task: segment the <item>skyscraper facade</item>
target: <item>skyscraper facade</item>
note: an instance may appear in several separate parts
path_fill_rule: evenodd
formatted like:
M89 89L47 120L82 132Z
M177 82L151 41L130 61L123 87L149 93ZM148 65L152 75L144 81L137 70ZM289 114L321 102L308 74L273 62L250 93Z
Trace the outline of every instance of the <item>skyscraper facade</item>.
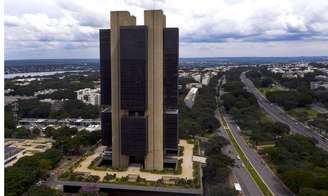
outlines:
M119 11L111 12L111 29L100 29L101 102L103 110L101 115L102 127L102 144L111 147L112 153L112 166L118 168L124 168L133 163L141 163L146 170L162 170L165 164L165 158L167 154L177 153L178 149L178 138L177 81L177 71L179 51L179 35L178 28L166 28L166 20L165 16L161 10L146 10L144 13L144 25L136 25L136 18L125 11Z

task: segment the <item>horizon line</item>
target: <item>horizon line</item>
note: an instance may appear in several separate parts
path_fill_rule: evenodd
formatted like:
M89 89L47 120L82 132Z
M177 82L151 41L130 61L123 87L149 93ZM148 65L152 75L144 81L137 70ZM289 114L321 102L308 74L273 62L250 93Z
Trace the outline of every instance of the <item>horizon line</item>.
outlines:
M179 57L179 59L194 59L209 58L207 59L214 58L309 58L313 57L318 58L328 58L328 55L323 56L321 55L315 56L317 55L303 55L299 56L226 56L208 57ZM99 58L41 58L37 59L35 58L27 59L21 58L23 59L4 59L4 61L24 60L99 60Z

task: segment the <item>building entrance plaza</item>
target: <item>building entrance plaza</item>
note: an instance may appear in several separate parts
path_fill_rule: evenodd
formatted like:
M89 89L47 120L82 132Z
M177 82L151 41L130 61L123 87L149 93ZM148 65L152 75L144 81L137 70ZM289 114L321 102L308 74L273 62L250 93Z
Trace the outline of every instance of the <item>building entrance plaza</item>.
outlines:
M172 156L169 158L175 158L178 160L182 160L181 169L182 169L180 174L162 173L150 172L141 170L141 166L137 164L130 164L126 171L114 171L109 168L106 170L102 170L94 169L90 167L97 158L97 157L101 157L103 153L107 146L101 146L97 147L94 153L87 157L79 163L79 165L72 171L78 173L83 173L88 175L92 175L100 177L100 181L102 181L106 175L111 175L116 174L116 178L119 178L133 176L138 176L147 180L148 181L157 181L164 178L181 178L189 180L194 180L193 171L193 150L194 144L190 144L185 140L180 140L179 146L183 147L183 156Z

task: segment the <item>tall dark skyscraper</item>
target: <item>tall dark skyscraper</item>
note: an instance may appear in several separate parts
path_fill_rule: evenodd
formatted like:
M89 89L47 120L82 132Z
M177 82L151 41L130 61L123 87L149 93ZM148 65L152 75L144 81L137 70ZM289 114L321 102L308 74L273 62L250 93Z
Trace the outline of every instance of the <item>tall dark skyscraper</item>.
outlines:
M177 71L179 51L179 33L177 28L165 28L166 22L165 16L161 10L146 10L144 13L144 25L136 25L136 18L125 11L111 12L111 29L100 29L100 36L101 94L101 102L103 109L101 116L102 126L102 144L112 148L112 166L122 168L126 167L131 163L141 163L148 170L162 170L165 162L164 157L168 154L177 153L178 145L178 141L177 76Z

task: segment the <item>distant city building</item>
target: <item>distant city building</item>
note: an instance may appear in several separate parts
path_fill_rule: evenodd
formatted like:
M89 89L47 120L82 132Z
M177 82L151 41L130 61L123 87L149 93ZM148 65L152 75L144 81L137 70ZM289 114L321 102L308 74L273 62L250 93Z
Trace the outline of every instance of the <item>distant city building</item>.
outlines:
M184 100L185 104L188 108L192 108L194 104L197 94L198 90L198 88L193 87L193 89L192 87L186 96Z
M217 76L218 73L213 71L211 73L212 76Z
M266 65L268 70L275 74L282 74L282 78L290 79L299 78L303 78L305 74L312 73L316 70L320 70L312 66L307 63L298 63L294 64L292 63L290 64L270 64Z
M15 89L5 89L5 95L10 93L15 91L13 90Z
M282 76L282 78L292 79L293 78L297 78L298 77L297 74L291 73L283 73Z
M201 78L202 79L200 74L196 73L198 74L194 74L193 73L192 78L198 82L201 82Z
M163 170L166 159L165 156L173 152L176 154L178 150L178 140L177 121L178 117L177 102L177 77L179 37L177 28L165 28L165 16L161 10L146 10L144 18L144 25L136 25L136 18L127 12L111 12L111 29L104 29L100 30L100 53L101 75L101 103L104 109L101 115L102 127L102 144L112 148L112 162L112 166L118 168L125 168L132 163L136 163L140 164L147 170Z
M202 83L201 81L202 85L208 86L206 85L208 85L210 80L210 76L208 75L204 75L202 78Z
M328 89L328 82L320 81L318 82L311 82L310 84L310 88L313 89L323 88Z
M186 88L189 89L194 88L192 87L198 88L202 88L202 84L200 83L188 83L187 85L186 83Z
M98 119L90 119L72 118L68 118L57 120L59 119L48 119L28 118L23 118L18 121L18 123L17 127L23 127L28 129L39 128L40 130L44 130L48 127L58 128L64 126L72 128L76 128L79 130L84 130L84 129L89 131L100 130L100 120Z
M178 85L178 90L181 90L183 87L183 85Z
M189 73L181 71L181 73L180 71L178 77L180 78L189 77Z
M46 89L44 90L35 92L34 95L34 96L43 95L50 94L57 91L57 89Z
M83 89L76 91L77 95L77 100L79 100L83 102L84 103L94 105L100 105L100 89L95 89L85 88L87 89Z
M316 79L320 81L328 81L328 77L325 75L319 75L315 76L315 80Z
M19 100L22 100L33 99L36 97L32 96L5 96L5 105L11 104Z

